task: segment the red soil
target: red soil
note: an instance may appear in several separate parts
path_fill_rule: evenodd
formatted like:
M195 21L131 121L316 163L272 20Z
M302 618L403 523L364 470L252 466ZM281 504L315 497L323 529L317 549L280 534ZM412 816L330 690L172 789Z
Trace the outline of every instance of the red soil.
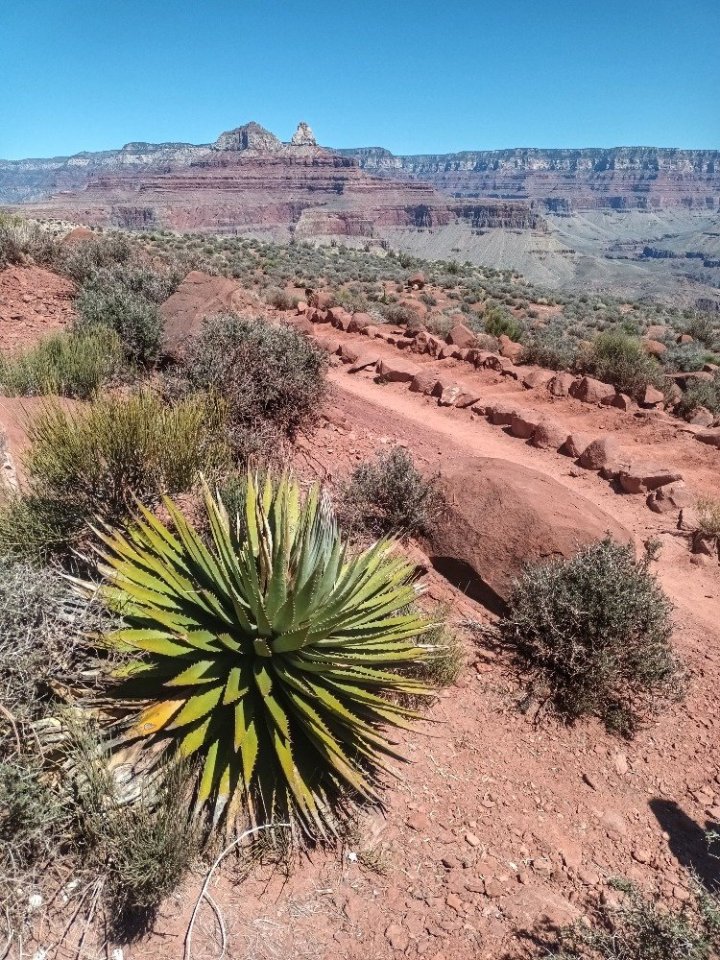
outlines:
M71 322L74 314L72 302L75 287L70 281L42 268L34 266L9 266L0 272L0 351L15 351L34 343L39 339L65 327Z

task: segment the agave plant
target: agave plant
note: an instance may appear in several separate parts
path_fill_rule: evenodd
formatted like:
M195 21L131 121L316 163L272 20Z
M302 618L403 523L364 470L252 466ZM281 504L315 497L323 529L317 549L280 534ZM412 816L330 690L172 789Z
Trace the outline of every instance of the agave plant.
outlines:
M244 514L230 518L222 500L205 491L209 547L170 499L165 501L172 528L144 508L126 533L110 529L98 533L104 545L100 549L101 594L109 607L123 616L124 626L106 636L108 645L130 656L119 673L115 692L125 702L144 701L132 711L116 743L138 743L156 755L194 758L196 810L211 809L213 824L244 805L253 821L290 817L309 834L324 834L334 821L337 800L353 795L376 802L388 757L399 758L385 728L407 726L415 716L402 695L425 695L429 689L406 668L429 654L416 640L433 625L412 606L419 592L411 566L394 551L393 541L382 539L360 555L349 556L331 511L317 486L303 499L296 483L287 476L277 481L248 478Z

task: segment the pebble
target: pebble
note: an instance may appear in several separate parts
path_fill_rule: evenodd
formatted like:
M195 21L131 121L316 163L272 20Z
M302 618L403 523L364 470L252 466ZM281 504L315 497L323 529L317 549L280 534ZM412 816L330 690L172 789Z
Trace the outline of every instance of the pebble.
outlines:
M648 864L651 858L651 852L645 848L635 848L632 853L633 858L639 863L644 864Z
M475 834L471 832L467 832L465 835L465 840L471 847L476 848L480 845L481 841Z
M385 936L393 949L404 952L409 945L409 937L405 930L398 924L394 923L387 927L385 932Z

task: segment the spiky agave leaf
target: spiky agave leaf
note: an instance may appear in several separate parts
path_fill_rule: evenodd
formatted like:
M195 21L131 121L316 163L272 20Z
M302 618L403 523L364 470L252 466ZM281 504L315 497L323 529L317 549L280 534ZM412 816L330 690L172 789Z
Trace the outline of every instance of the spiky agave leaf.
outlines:
M123 616L126 626L105 637L109 645L137 654L118 676L120 696L145 701L126 729L124 740L138 740L155 749L159 743L197 761L197 809L210 806L216 823L231 806L244 804L254 819L294 816L308 834L324 834L330 821L333 800L349 792L376 801L387 757L398 757L384 729L388 726L406 726L415 715L396 694L423 695L429 688L398 668L424 658L428 651L415 641L433 625L411 608L419 591L410 565L393 551L393 541L383 539L358 556L348 556L333 516L317 486L302 500L297 484L288 476L261 484L250 475L245 506L246 539L238 541L239 524L206 488L205 500L211 543L209 549L172 501L166 500L172 530L144 508L129 530L100 532L101 594L108 605Z

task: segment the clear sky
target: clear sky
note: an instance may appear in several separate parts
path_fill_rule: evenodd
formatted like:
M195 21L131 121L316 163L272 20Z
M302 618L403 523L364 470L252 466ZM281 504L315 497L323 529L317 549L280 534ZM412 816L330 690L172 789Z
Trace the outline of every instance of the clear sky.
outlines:
M720 148L720 0L296 0L0 0L0 158L50 156L119 146L131 140L208 142L224 130L254 119L287 140L300 118L312 124L320 143L336 146L383 145L398 153L443 152L472 148L641 145Z

